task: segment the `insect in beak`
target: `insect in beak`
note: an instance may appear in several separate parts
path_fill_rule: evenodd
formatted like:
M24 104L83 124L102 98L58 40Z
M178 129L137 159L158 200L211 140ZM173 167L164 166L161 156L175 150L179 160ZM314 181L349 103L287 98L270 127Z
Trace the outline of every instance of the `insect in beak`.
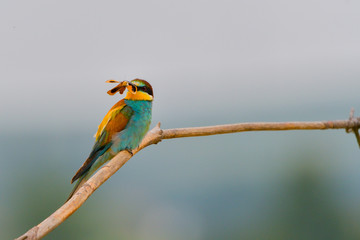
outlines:
M118 81L114 80L107 80L106 83L119 83L116 87L113 88L107 92L109 95L113 95L117 92L119 92L121 94L125 91L126 87L130 84L129 83L128 81L124 81L120 82L120 84Z
M107 80L106 83L120 83L118 81L114 80Z

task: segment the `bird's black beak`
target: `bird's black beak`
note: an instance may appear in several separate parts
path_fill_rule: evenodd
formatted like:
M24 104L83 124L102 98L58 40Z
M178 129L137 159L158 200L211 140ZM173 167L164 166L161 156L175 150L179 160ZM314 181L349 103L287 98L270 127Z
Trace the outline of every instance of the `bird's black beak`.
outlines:
M130 82L129 81L127 87L128 91L129 91L134 94L137 92L137 86L134 84Z

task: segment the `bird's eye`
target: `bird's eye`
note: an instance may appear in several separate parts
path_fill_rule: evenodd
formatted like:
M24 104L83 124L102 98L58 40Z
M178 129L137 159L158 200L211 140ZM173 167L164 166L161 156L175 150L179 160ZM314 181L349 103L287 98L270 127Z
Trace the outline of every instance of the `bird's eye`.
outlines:
M131 85L132 89L132 92L136 93L135 92L137 91L137 87L135 85Z

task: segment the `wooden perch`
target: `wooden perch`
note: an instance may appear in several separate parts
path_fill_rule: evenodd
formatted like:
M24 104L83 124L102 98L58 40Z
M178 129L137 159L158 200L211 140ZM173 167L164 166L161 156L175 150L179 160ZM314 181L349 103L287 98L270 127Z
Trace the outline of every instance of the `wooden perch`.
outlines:
M360 124L360 118L354 118L354 111L352 108L349 120L324 121L310 122L278 122L268 123L264 122L252 123L243 123L202 127L184 128L161 130L159 122L151 131L149 131L138 148L133 151L133 155L142 149L150 145L155 144L164 139L203 136L249 131L270 131L293 130L315 130L338 129L346 129L347 132L354 132L360 148L360 139L358 131ZM132 156L128 151L121 151L105 165L100 169L74 194L72 198L42 222L28 231L16 240L33 240L42 238L53 230L69 217L89 198L91 194L127 162Z

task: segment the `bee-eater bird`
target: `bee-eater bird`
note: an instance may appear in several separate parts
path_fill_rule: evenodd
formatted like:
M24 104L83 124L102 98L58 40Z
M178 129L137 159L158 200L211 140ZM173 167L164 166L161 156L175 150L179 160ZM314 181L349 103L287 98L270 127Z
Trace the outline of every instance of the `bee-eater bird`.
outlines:
M105 116L98 128L95 136L95 143L91 152L87 159L73 177L71 183L78 180L68 199L69 200L73 195L90 177L99 167L112 158L119 152L123 150L127 150L131 153L133 149L137 148L143 138L148 130L151 122L151 118L153 94L153 90L151 86L147 81L140 79L135 79L129 82L127 81L118 82L114 80L105 81L111 83L119 83L118 85L107 92L110 95L115 95L118 91L121 95L127 89L128 91L125 98L116 103Z

